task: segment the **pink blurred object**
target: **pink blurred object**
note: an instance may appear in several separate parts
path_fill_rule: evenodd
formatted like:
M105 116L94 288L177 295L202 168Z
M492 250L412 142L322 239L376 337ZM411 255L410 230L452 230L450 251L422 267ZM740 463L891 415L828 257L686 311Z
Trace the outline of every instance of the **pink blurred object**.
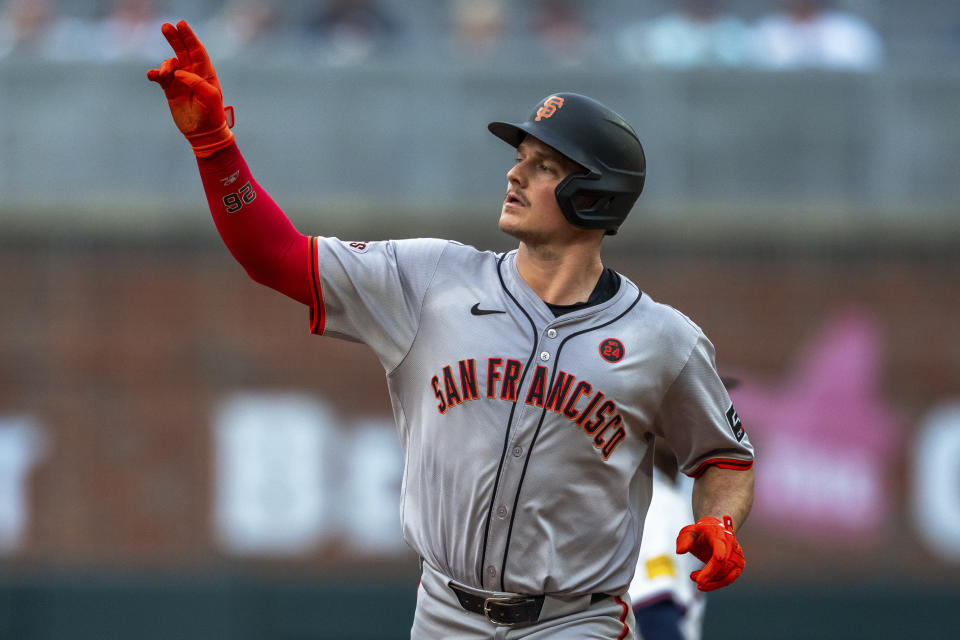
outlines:
M899 420L884 398L880 383L883 348L878 325L871 311L857 307L834 315L799 355L798 363L779 381L766 381L738 374L742 382L732 394L743 423L757 449L755 506L751 518L806 539L824 539L868 545L877 543L892 502L891 487L887 479L900 430Z

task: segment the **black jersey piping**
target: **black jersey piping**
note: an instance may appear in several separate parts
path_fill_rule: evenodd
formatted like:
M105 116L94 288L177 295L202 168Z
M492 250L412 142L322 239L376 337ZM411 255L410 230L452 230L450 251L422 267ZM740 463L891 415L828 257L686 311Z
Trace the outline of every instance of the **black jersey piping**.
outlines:
M512 404L506 425L502 452L484 526L484 534L480 565L479 566L479 584L483 585L483 573L486 562L486 553L488 545L489 529L504 462L509 445L511 428L516 407L520 397L519 389L522 389L524 380L536 353L537 343L537 332L535 323L527 312L520 304L506 286L502 274L501 266L507 254L503 253L497 263L498 278L503 289L524 315L530 323L532 331L533 347L526 364L523 369L517 386L518 392L517 397Z
M510 523L508 529L500 575L501 583L501 591L505 591L505 574L512 534L513 529L523 483L532 452L543 424L547 410L544 406L536 429L529 445L517 489L511 515ZM567 341L583 334L603 328L618 321L633 309L643 296L641 290L635 299L626 310L608 322L573 333L562 340L558 346L554 358L553 369L547 389L552 388L559 368L559 358L563 347Z

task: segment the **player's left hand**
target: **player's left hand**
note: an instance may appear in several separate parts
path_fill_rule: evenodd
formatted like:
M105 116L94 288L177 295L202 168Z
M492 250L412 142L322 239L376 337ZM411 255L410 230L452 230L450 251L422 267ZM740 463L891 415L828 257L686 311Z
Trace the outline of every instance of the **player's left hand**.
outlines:
M196 155L202 157L208 156L232 143L235 137L230 130L233 124L232 106L224 108L220 83L205 48L185 20L180 20L176 26L165 22L160 29L177 56L164 61L159 69L150 69L147 74L148 79L158 83L163 89L176 125L191 144Z
M729 585L742 573L745 563L742 549L735 536L732 520L729 516L724 516L723 522L712 516L702 518L694 524L684 527L677 537L676 552L680 554L690 552L706 564L703 568L690 574L690 578L695 581L700 591L711 591Z

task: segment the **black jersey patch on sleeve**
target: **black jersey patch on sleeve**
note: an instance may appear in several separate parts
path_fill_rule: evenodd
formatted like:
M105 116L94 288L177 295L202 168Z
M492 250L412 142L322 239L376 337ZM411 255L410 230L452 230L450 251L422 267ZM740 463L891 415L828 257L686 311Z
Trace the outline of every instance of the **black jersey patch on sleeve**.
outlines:
M745 432L740 419L732 403L725 414L729 425L731 428L734 436L738 442L742 441L745 434Z

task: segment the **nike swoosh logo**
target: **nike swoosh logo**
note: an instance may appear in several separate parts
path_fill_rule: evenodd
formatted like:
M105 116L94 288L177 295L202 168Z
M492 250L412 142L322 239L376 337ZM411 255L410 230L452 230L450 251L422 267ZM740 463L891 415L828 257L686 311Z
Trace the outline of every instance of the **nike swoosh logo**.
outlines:
M479 303L475 303L471 308L471 314L477 316L493 314L500 314L507 312L502 310L497 310L479 309Z

